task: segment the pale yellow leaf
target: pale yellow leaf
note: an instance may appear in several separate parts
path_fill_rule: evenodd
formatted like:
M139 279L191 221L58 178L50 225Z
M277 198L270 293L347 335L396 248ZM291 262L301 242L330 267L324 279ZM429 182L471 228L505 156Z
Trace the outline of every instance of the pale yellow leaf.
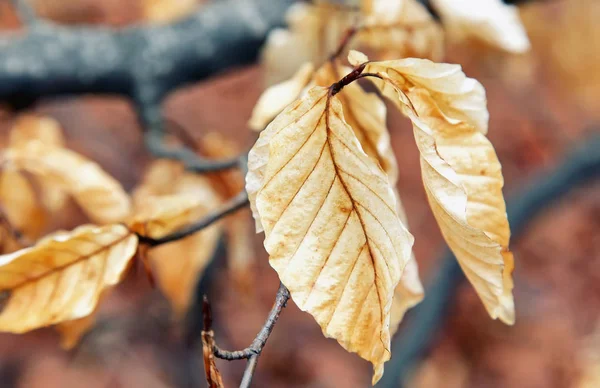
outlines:
M443 45L444 41L442 30L424 6L415 0L375 0L362 2L363 25L359 33L359 40L362 47L374 53L378 59L414 57L438 60L443 54Z
M508 249L510 233L502 191L503 181L500 164L492 146L476 123L482 124L473 118L484 117L480 107L485 99L483 88L475 80L466 78L459 68L454 68L450 65L426 63L428 77L415 77L413 68L401 60L369 64L365 70L375 72L384 79L375 81L385 95L399 101L403 111L413 122L415 138L421 154L422 177L429 202L444 237L467 276L476 289L490 315L509 324L514 323L514 303L512 295L513 285L511 275L514 265L512 254ZM465 98L464 91L482 90L470 99ZM460 103L452 102L452 85ZM435 83L436 66L440 87ZM408 67L408 74L403 73Z
M25 146L31 141L37 140L48 146L53 146L61 148L65 146L65 139L60 124L55 120L47 116L21 115L15 122L10 132L9 139L9 147L13 148L17 148ZM35 178L38 182L40 191L40 199L43 205L51 212L57 211L65 205L67 198L66 193L49 179L40 176Z
M97 164L70 150L48 146L38 141L32 141L18 148L9 148L2 155L3 161L9 166L29 173L36 177L40 177L60 188L71 195L85 212L91 220L100 223L110 223L122 221L130 214L130 202L129 197L118 182L104 171Z
M297 99L310 81L314 71L314 67L312 63L304 63L299 69L291 78L287 80L269 87L262 94L258 100L253 110L252 115L247 126L256 131L262 131L273 119L277 115L288 105Z
M460 65L440 63L436 63L425 59L408 58L404 59L369 63L364 70L365 73L375 73L382 76L384 80L372 79L375 84L381 89L383 94L390 98L396 103L406 104L402 96L397 97L397 93L412 87L425 88L432 96L434 101L449 122L456 123L463 121L473 126L483 133L487 133L489 116L485 91L482 85L474 79L465 77Z
M286 108L262 133L249 155L249 170L246 181L256 220L265 230L265 247L270 256L270 262L299 308L312 314L326 336L335 338L345 348L372 362L375 370L373 382L378 381L383 372L383 363L390 358L390 313L394 290L409 259L413 238L398 219L394 195L387 176L379 166L364 153L352 129L345 122L338 96L330 97L328 88L314 87L300 100Z
M512 293L513 284L511 276L514 266L513 254L508 250L510 233L502 191L503 181L500 165L492 145L483 134L465 123L453 124L447 122L428 94L422 90L413 90L408 94L420 117L413 117L415 137L420 150L423 181L431 208L446 241L457 258L467 277L474 286L490 315L509 324L514 323L514 303Z
M156 161L150 166L142 183L134 195L135 212L130 223L131 228L142 235L154 238L159 238L200 220L210 211L216 208L221 203L208 178L186 172L178 164L167 161ZM183 316L192 300L193 293L198 282L217 246L221 232L221 224L214 224L209 227L180 240L152 248L148 251L149 262L158 285L172 304L174 311L179 317Z
M0 331L20 333L42 327L85 317L93 312L103 291L117 284L121 279L137 247L137 237L121 225L112 225L101 227L90 225L83 225L70 232L60 232L42 239L34 246L6 255L0 256L0 291L7 296L0 314Z
M471 37L481 40L495 47L514 53L522 53L530 50L530 43L525 29L521 21L518 10L515 6L506 4L501 0L432 0L432 4L439 13L442 19L445 28L451 37L458 40Z

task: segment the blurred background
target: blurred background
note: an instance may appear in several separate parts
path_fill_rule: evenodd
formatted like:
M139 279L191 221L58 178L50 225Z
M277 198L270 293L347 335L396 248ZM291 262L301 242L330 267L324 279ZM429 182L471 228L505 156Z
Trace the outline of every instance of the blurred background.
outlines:
M591 180L568 193L530 220L511 245L516 261L515 277L516 325L511 328L489 318L473 289L463 280L449 299L438 329L427 338L422 358L401 379L408 388L507 388L600 388L600 182ZM461 64L468 76L481 80L487 91L490 122L489 135L504 169L506 198L514 198L537 177L560 166L566 158L600 132L600 2L593 0L553 0L520 4L520 13L533 47L529 54L513 55L475 44L447 44L445 62ZM102 305L98 322L73 351L60 350L58 334L49 328L22 335L0 334L0 388L99 387L205 387L201 351L184 341L180 324L172 320L167 301L151 285L142 269L133 267L131 276ZM149 160L132 103L123 97L80 95L40 100L26 112L55 117L65 131L69 146L94 160L130 190L138 182ZM314 320L289 302L259 361L253 387L368 387L372 367L356 355L347 353L333 340L325 339ZM164 105L165 115L197 140L218 132L240 149L250 146L256 137L245 125L264 84L260 65L232 69L171 94ZM243 286L233 286L225 264L214 263L204 279L213 305L217 343L228 349L246 348L261 327L273 301L279 280L268 264L259 235L250 254L253 266ZM400 165L399 187L415 240L415 252L425 286L435 277L446 248L424 197L410 122L391 109L388 115L393 146ZM40 16L64 24L95 24L119 28L138 23L166 23L207 4L190 0L36 0L35 7ZM0 2L0 34L24 33L12 6L6 1ZM227 387L239 384L245 362L216 361ZM74 205L52 223L71 228L85 219ZM19 113L0 105L0 131L5 135Z

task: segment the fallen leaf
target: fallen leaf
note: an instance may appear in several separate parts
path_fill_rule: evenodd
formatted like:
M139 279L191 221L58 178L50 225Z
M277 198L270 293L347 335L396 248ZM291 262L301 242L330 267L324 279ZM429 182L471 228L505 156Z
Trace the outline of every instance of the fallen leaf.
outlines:
M472 37L481 40L490 45L514 53L524 53L530 49L530 43L525 29L521 22L518 10L515 6L506 4L500 0L432 0L432 4L440 15L444 26L451 38L458 40Z
M217 207L222 202L207 178L199 175L186 172L178 164L158 160L150 166L140 186L136 190L134 196L134 213L130 222L131 229L142 235L154 238L159 238L200 220L211 210ZM183 239L149 249L147 253L152 272L159 287L170 301L177 316L182 317L189 307L197 283L213 255L221 235L221 225L217 223ZM154 176L160 183L153 181Z
M249 171L246 179L247 189L257 224L265 229L265 247L270 256L270 264L277 272L299 308L312 314L326 336L335 338L345 348L372 362L374 366L373 383L377 382L383 373L383 363L390 358L390 312L394 290L409 259L413 238L398 219L394 195L387 176L380 167L365 154L352 130L344 120L341 104L337 96L329 97L329 88L314 87L300 100L286 108L262 133L249 155Z
M83 225L70 232L58 232L42 239L33 247L20 250L0 257L0 292L8 297L3 304L0 314L0 331L21 333L42 327L82 318L92 313L96 307L103 292L120 281L137 247L137 237L122 225L110 225L102 227L91 225Z
M130 202L129 197L118 182L104 171L97 164L78 154L67 149L49 146L37 141L32 141L20 147L7 149L3 152L2 159L9 167L27 172L36 177L40 177L65 191L71 195L92 221L105 224L122 221L130 214Z

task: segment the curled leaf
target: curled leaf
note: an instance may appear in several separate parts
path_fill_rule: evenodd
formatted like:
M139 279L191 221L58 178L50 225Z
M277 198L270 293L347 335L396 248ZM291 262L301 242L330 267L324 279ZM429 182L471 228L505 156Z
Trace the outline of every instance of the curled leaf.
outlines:
M20 250L0 257L0 289L7 297L0 314L0 331L20 333L46 326L85 317L94 311L103 292L120 281L137 247L137 237L122 225L112 225L101 227L90 225L84 225L70 232L59 232L42 239L33 247Z
M382 79L374 81L384 95L394 99L413 123L415 137L421 156L422 177L430 205L446 241L482 300L490 315L509 324L514 323L514 303L512 295L513 285L511 275L514 265L512 253L508 249L510 233L502 191L503 181L500 164L493 148L482 130L483 118L488 118L483 87L477 81L465 77L459 67L445 64L424 63L423 69L415 72L416 59L369 63L364 71L375 72Z
M474 79L465 77L460 65L437 63L424 59L407 58L398 60L375 62L369 63L363 72L367 73L375 73L383 79L373 79L373 81L383 94L394 102L403 106L410 105L402 94L409 88L413 87L425 89L431 94L435 103L448 121L452 123L466 122L485 134L488 129L489 113L487 109L487 102L483 86ZM357 57L356 53L349 55L349 61L355 61Z
M383 372L383 363L390 358L390 312L394 290L410 254L413 239L396 215L394 194L385 173L363 151L352 130L345 121L338 96L330 96L328 88L314 87L300 100L286 108L262 133L249 155L249 172L245 181L257 223L265 229L265 247L270 256L270 262L299 308L312 314L326 336L335 338L345 348L372 362L375 370L373 382L378 381Z
M432 4L439 13L446 29L452 38L459 40L469 37L477 38L495 47L514 53L522 53L530 50L530 43L523 25L520 19L518 9L514 6L506 4L500 0L432 0Z
M216 366L215 359L213 352L214 344L214 335L212 330L208 331L202 331L201 335L202 339L203 356L205 372L206 377L209 388L223 388L224 386L221 375L219 371Z
M101 223L109 223L123 221L130 213L130 202L129 197L118 182L104 171L97 164L70 150L48 146L38 141L32 141L17 148L10 148L2 154L3 161L10 167L28 172L34 176L39 177L72 195L75 200L92 220Z

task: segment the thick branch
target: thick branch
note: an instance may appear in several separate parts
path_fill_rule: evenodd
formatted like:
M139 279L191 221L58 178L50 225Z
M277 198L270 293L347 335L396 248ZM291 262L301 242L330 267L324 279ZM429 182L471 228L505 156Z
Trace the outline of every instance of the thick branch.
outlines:
M224 217L248 205L248 197L245 191L238 194L219 209L209 214L197 222L168 235L160 238L152 238L138 234L139 241L150 246L157 246L179 240L189 236L209 226Z

